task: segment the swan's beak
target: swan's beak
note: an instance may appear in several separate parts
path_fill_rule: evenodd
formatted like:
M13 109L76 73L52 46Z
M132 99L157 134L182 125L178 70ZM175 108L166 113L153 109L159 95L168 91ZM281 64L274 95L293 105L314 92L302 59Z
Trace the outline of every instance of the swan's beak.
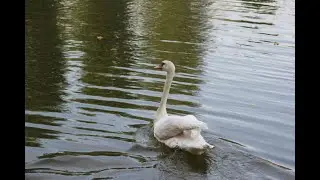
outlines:
M161 64L158 65L153 68L161 70L162 68Z

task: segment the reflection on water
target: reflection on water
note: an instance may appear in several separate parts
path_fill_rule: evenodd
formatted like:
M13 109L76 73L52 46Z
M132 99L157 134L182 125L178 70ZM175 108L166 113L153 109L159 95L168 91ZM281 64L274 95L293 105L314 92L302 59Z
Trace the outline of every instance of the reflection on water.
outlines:
M41 178L66 179L70 178L85 179L91 178L124 179L129 176L135 179L232 179L236 177L246 179L267 178L286 179L294 179L294 2L285 0L271 1L258 1L246 0L228 1L204 0L152 1L140 0L100 1L79 0L39 1L27 1L26 12L26 118L25 122L26 172L29 178ZM201 156L196 156L174 149L170 149L157 142L152 136L152 123L155 112L159 104L165 77L164 73L153 70L153 66L164 60L170 60L175 63L177 72L172 85L168 102L168 114L193 114L203 121L207 122L210 130L203 132L207 142L216 145L215 149Z
M57 3L49 1L43 5L40 3L31 3L26 10L26 44L25 48L26 52L26 95L25 99L26 103L26 108L30 110L51 111L60 111L63 101L62 97L63 93L61 91L64 87L65 80L63 76L65 72L65 62L63 58L61 46L62 41L59 35L61 33L56 25L57 23ZM41 16L42 18L37 18Z

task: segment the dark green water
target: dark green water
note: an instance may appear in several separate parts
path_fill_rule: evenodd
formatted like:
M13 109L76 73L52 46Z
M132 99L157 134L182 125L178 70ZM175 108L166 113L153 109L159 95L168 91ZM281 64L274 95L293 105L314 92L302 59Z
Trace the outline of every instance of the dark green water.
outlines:
M26 179L185 179L295 179L295 173L295 88L295 63L294 0L235 0L231 1L215 0L164 0L160 1L132 0L41 0L26 1L25 23L26 27L26 63L25 157ZM168 102L168 114L192 114L209 125L209 129L202 133L208 142L217 147L202 156L194 156L184 152L169 149L160 144L153 138L150 126L159 103L164 82L165 74L152 68L163 60L172 60L175 64L177 73L172 86Z

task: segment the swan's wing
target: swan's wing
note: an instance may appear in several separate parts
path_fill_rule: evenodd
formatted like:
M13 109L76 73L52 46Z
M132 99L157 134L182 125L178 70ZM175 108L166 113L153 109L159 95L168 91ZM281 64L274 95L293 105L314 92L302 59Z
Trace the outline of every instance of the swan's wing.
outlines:
M192 115L188 115L186 116L166 116L158 120L159 121L155 123L154 129L154 133L158 139L159 138L161 140L165 140L172 137L176 136L180 134L185 130L198 129L207 129L207 124L196 119L196 117Z

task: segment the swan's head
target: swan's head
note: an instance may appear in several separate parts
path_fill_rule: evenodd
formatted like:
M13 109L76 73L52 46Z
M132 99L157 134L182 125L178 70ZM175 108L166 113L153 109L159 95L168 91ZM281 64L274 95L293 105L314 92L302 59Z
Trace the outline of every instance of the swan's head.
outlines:
M175 66L171 61L165 60L163 61L162 62L162 63L153 68L158 69L164 71L166 71L168 73L174 73L175 71Z

